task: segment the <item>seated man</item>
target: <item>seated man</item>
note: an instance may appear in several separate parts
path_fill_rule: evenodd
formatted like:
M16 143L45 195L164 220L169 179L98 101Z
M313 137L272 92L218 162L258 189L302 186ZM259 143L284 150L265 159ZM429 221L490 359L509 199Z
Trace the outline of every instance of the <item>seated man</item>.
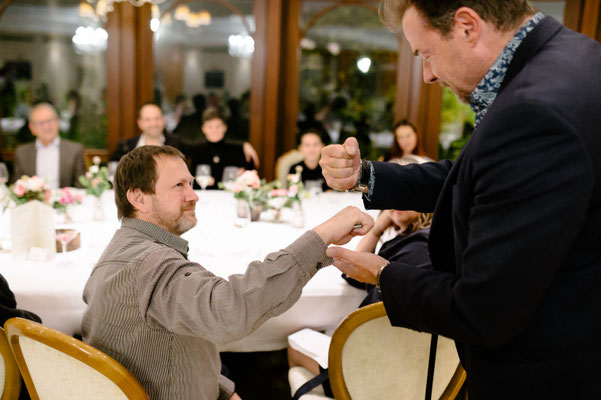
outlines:
M150 102L144 104L139 108L138 115L137 124L142 133L136 137L120 141L109 159L111 161L118 161L126 154L135 148L147 145L168 145L177 148L185 153L181 143L177 138L169 134L164 134L165 126L165 120L161 108L154 103Z
M318 164L321 156L321 149L324 147L325 141L328 136L324 128L316 125L300 132L299 137L299 145L298 150L303 156L303 160L290 168L289 173L292 174L296 173L298 167L302 167L301 179L308 190L312 189L311 185L318 185L324 191L329 189L323 176L321 166Z
M285 249L268 255L263 262L256 261L250 264L245 274L230 276L228 280L214 275L198 264L187 259L188 242L179 236L196 225L195 204L199 199L192 189L193 179L180 152L170 146L143 146L132 151L122 158L114 176L115 199L122 224L93 270L84 290L84 301L89 305L81 324L84 340L115 358L138 378L152 399L207 400L238 398L233 392L233 384L220 375L220 360L216 345L240 339L254 330L266 320L287 310L300 297L302 288L319 268L332 263L324 254L328 245L334 243L347 243L353 236L367 233L374 223L372 218L353 207L347 207L329 220L307 232ZM353 229L359 223L361 228Z
M208 165L212 178L206 188L209 189L218 189L218 183L222 181L224 169L227 167L237 167L242 170L247 169L254 169L259 164L245 154L248 143L242 144L229 141L225 137L228 127L224 116L217 108L208 108L203 114L203 121L202 128L206 141L194 148L191 152L191 170L194 174L199 165Z
M32 108L29 114L29 127L32 133L36 137L36 141L18 146L15 152L13 182L24 175L31 176L36 175L45 179L52 190L61 187L82 187L78 178L86 172L83 154L84 146L59 137L59 117L53 106L48 103L40 103Z

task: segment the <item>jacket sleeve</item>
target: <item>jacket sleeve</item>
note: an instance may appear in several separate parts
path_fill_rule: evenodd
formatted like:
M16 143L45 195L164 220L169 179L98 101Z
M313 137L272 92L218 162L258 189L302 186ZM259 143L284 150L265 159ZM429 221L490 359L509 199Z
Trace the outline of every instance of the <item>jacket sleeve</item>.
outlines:
M411 210L428 213L433 211L444 182L454 162L445 160L438 162L431 162L423 164L413 164L402 166L396 163L384 162L372 162L374 173L373 192L370 198L364 197L364 204L367 209L386 209Z
M320 267L332 264L332 259L325 256L326 245L314 231L308 231L284 250L269 254L263 262L255 261L250 264L244 274L230 276L228 280L216 276L199 265L184 259L174 249L164 249L151 252L140 264L137 275L137 285L140 311L148 323L160 325L177 334L199 336L215 344L227 343L243 337L252 332L268 318L281 314L293 305L300 297L303 287Z
M466 210L468 223L464 251L457 255L459 275L436 270L411 268L401 265L384 269L381 280L384 303L391 321L396 324L407 323L421 330L437 332L465 343L488 346L502 345L527 330L544 302L548 301L561 269L568 263L568 256L585 222L594 183L591 161L582 140L571 126L549 108L535 104L519 104L510 106L487 121L488 129L474 133L482 135L472 149L473 164L472 185L458 181L453 190L453 211Z
M86 170L84 156L84 146L80 144L76 143L74 146L75 154L74 154L73 177L73 181L71 185L75 187L81 188L82 186L79 181L79 177L85 174Z

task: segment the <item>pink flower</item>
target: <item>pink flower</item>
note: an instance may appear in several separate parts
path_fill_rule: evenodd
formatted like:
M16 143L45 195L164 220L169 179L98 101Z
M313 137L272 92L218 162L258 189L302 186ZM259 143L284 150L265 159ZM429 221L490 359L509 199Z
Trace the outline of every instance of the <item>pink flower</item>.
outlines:
M298 185L291 185L288 190L288 195L291 197L295 196L298 192Z
M271 190L270 195L272 197L278 197L287 196L288 191L285 189L281 188L279 189L275 189Z
M45 202L48 203L50 202L51 196L51 191L49 190L44 190L44 194Z
M257 188L260 187L260 179L256 170L247 170L235 180L244 186L249 186L253 188Z
M75 199L77 203L81 203L83 200L83 196L80 194L76 194L75 197Z
M25 187L21 184L18 183L14 186L13 191L18 197L22 197L25 193L26 192Z
M244 187L241 182L235 181L232 184L231 189L234 193L238 193L241 192L244 188Z
M96 188L101 181L102 179L98 177L93 179L92 178L91 183L92 187Z

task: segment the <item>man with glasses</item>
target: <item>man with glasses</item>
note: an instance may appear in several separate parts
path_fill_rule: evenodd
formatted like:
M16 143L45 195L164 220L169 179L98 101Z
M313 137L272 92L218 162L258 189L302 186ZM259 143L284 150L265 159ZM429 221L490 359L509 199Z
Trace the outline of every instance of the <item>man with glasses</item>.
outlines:
M15 153L13 181L24 175L31 176L36 175L45 179L51 189L62 187L81 187L79 176L85 174L85 164L83 155L84 149L83 145L59 137L59 117L54 107L48 103L40 103L31 109L29 116L29 127L32 133L36 137L36 141L18 146Z

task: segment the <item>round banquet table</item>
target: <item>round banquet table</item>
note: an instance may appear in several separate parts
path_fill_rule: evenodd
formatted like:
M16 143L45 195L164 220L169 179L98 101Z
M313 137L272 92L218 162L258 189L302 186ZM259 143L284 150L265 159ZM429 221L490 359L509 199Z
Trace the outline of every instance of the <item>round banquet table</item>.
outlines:
M81 247L65 254L58 253L53 259L43 262L14 258L8 250L0 251L0 273L5 277L16 297L18 307L37 313L46 325L71 335L80 332L81 320L86 307L82 299L83 288L95 263L119 226L112 190L107 192L101 197L106 216L104 221L92 221L94 198L86 197L82 205L72 206L70 213L75 221L73 225L81 234ZM251 223L241 228L236 226L235 208L236 202L231 193L222 191L198 191L199 199L196 208L198 225L182 236L189 241L189 258L217 275L226 278L232 274L243 273L251 261L264 259L267 254L285 247L291 243L305 231L321 223L347 205L354 205L364 210L360 194L327 192L303 200L304 227L298 227L291 210L284 210L281 222L270 222L270 212L263 212L260 221ZM302 296L294 306L282 314L269 320L244 339L222 346L220 350L241 352L278 350L286 347L288 335L302 328L310 328L331 333L345 316L356 309L366 293L347 284L336 267L328 267L319 271L303 289ZM0 213L0 243L7 243L10 236L10 211ZM354 248L360 238L355 238L344 247ZM375 218L378 212L368 211Z

